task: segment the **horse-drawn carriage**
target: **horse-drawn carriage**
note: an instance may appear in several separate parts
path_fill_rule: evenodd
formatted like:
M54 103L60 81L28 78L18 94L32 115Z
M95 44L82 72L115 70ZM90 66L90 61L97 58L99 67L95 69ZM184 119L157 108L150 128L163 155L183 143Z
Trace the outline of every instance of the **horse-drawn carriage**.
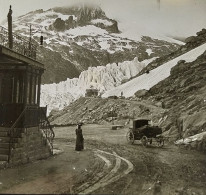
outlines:
M142 145L147 146L150 144L155 140L159 147L164 145L164 138L162 135L162 130L161 128L157 126L153 126L150 124L150 120L146 119L138 119L133 121L133 126L129 128L129 130L126 135L128 143L133 144L135 140L140 140L142 144Z

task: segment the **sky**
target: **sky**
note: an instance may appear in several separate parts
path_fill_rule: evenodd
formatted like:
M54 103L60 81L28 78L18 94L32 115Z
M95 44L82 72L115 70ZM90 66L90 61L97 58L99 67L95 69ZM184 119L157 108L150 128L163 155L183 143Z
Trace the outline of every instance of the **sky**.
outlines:
M143 33L147 31L177 37L187 37L193 35L198 31L199 31L203 28L206 28L206 0L4 0L0 0L0 22L6 19L9 8L9 5L12 5L13 17L16 17L38 9L46 10L58 6L67 6L72 5L78 3L90 3L95 4L101 7L108 17L117 20L119 23L120 30L129 30L135 29L135 30ZM160 1L160 10L158 3Z

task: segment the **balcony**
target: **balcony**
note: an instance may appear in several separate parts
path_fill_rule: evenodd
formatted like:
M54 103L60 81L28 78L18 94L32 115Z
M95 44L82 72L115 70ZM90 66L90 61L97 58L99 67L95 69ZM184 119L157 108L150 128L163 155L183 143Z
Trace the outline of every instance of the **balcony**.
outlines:
M30 58L34 60L36 60L37 46L37 42L36 44L34 40L30 41L29 41L22 37L18 35L13 33L12 38L13 36L13 46L12 50L19 54L23 55ZM0 27L0 45L5 47L9 49L8 31L7 29L1 26Z

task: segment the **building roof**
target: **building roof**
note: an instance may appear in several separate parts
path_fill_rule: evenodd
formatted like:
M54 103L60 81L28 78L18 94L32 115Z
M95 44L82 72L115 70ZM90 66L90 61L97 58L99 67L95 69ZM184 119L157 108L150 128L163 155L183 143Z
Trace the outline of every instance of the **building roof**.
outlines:
M0 64L4 64L5 66L9 66L10 64L14 64L18 66L18 65L21 66L21 65L32 66L36 68L44 70L44 64L41 63L33 59L16 52L12 50L1 45L1 42L0 45L0 50L1 62Z

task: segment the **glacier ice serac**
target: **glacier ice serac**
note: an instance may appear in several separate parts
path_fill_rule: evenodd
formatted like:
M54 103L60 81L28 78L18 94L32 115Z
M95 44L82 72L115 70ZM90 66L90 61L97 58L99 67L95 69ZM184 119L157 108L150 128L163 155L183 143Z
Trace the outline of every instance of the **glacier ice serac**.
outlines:
M127 61L120 63L107 64L106 66L90 67L85 71L80 74L79 78L68 79L59 83L48 84L42 85L41 94L41 106L48 106L48 113L53 109L59 110L70 104L72 102L80 97L85 95L86 89L93 88L98 89L100 94L101 94L118 86L123 82L135 76L155 58L150 59L139 62L137 58L131 61Z

